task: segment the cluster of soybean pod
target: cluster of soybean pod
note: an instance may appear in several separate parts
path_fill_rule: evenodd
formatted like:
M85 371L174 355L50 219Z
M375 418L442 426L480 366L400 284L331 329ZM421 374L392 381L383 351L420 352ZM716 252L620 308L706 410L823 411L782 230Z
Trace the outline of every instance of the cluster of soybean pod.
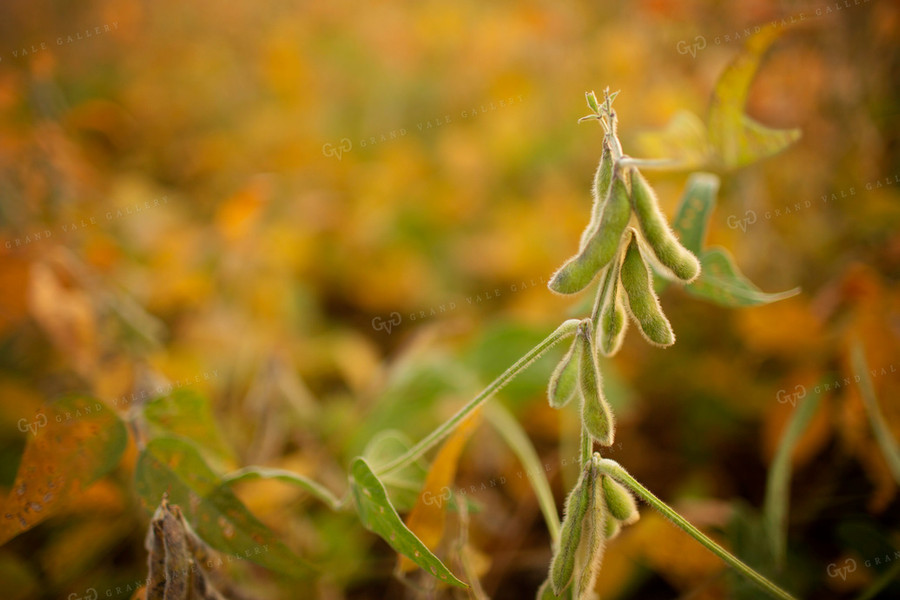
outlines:
M601 105L592 91L585 96L593 113L580 120L599 120L605 131L600 162L594 178L592 218L581 236L578 252L555 273L548 285L553 292L570 295L584 290L599 274L600 283L590 318L580 322L574 341L551 376L548 392L550 405L560 409L578 395L581 401L582 431L582 473L568 497L558 545L551 563L550 575L538 592L538 600L561 598L591 598L603 554L604 542L616 536L622 526L635 522L639 516L635 500L628 489L609 475L622 467L592 451L596 440L603 447L614 444L614 417L602 392L598 355L611 356L620 348L630 316L649 343L662 347L673 345L676 338L654 291L650 265L664 277L689 284L701 273L698 259L678 242L658 204L655 193L629 157L623 155L616 131L616 116L611 104L617 94L606 91ZM628 226L633 212L639 228Z

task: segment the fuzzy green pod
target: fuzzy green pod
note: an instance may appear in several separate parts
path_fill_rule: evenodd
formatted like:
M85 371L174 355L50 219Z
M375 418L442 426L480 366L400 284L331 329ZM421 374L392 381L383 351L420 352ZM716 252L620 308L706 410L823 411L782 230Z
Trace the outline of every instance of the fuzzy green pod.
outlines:
M611 540L617 537L621 530L621 523L616 519L609 516L606 520L604 528L604 533L606 540Z
M591 317L596 326L595 338L597 349L605 356L612 356L618 351L624 338L628 323L628 319L623 296L619 282L621 262L620 256L618 253L605 272L598 294L593 313Z
M596 462L596 458L592 458L590 470L591 493L590 506L584 520L583 526L585 530L582 536L583 540L579 560L582 570L579 580L579 592L584 593L594 589L597 576L600 570L605 548L606 534L606 523L612 519L609 514L604 502L604 493L602 489L601 478Z
M655 193L641 173L634 168L631 178L631 200L643 235L659 263L679 279L689 283L698 277L701 268L699 260L680 243L671 229L659 207Z
M548 387L548 397L551 407L560 408L566 405L576 394L578 387L578 372L581 349L581 345L576 337L573 341L571 347L563 357L551 376Z
M582 398L582 420L588 433L603 446L611 446L614 441L614 417L601 389L602 379L596 355L593 349L591 334L591 320L585 320L579 330L577 335L582 344L579 373L579 387Z
M590 468L583 471L576 486L571 491L566 501L564 518L562 523L558 547L551 563L550 572L550 581L554 592L558 597L572 581L576 556L581 540L583 529L583 523L591 501L592 487L589 480Z
M636 502L633 496L627 488L609 476L601 476L604 497L606 505L611 515L617 520L626 525L630 524L638 520L639 516Z
M601 156L594 178L592 190L593 201L591 219L588 225L583 232L579 244L579 250L583 249L596 230L599 225L606 202L610 192L610 186L613 174L613 162L610 144L608 138L604 137Z
M672 345L675 340L674 333L660 306L659 301L652 287L651 273L640 251L635 233L632 229L630 239L620 271L620 280L628 301L629 312L644 336L650 343L663 347Z
M631 207L626 186L620 172L615 170L608 197L604 205L599 224L578 254L569 259L553 276L548 285L550 290L563 294L574 294L585 288L593 279L599 271L611 261L618 247L621 236L630 219Z

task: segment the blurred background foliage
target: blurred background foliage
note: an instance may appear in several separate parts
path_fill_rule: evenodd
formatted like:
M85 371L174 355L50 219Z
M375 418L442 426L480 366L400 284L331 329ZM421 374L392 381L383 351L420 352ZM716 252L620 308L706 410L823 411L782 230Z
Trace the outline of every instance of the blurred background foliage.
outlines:
M10 0L0 10L0 483L7 494L29 433L18 425L44 403L73 392L95 396L126 419L146 398L177 389L208 396L235 465L260 464L296 470L343 494L349 461L385 428L417 440L558 325L579 303L546 290L549 274L573 252L589 214L591 181L603 138L595 124L579 125L586 89L621 89L616 105L625 152L639 156L638 134L662 126L681 108L704 114L715 79L743 42L745 28L776 21L788 29L769 52L752 87L747 112L766 126L802 128L803 138L783 154L725 176L709 239L732 250L745 274L767 292L802 286L802 295L769 306L731 311L691 298L672 285L661 300L679 339L671 350L652 349L632 332L619 355L602 365L620 428L611 456L688 517L753 563L753 526L778 438L794 408L788 395L822 384L822 405L794 452L787 581L813 598L851 598L900 564L897 486L871 433L849 356L854 339L863 345L882 412L895 437L900 437L900 153L900 5L894 2L783 2L478 3L227 2ZM147 572L143 540L149 518L133 491L134 441L114 473L72 497L65 511L0 547L0 576L5 598L128 597ZM397 558L349 514L332 514L291 487L263 480L236 489L249 508L289 546L321 567L320 577L297 583L245 563L231 566L233 578L259 597L378 598L416 597L390 575ZM494 599L530 596L545 575L551 548L533 493L516 459L487 427L479 427L463 452L455 484L474 503L468 539L483 589ZM609 545L598 588L603 598L745 597L717 559L647 510L640 521ZM535 442L560 505L577 448L577 420L548 408L544 389L558 349L500 394ZM672 215L687 174L650 174L664 208ZM900 584L892 583L878 597L897 597ZM857 568L836 573L850 559Z

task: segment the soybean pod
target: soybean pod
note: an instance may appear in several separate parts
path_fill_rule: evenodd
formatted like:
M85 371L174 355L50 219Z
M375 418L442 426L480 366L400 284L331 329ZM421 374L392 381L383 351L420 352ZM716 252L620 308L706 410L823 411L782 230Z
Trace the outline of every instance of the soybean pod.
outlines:
M643 235L653 252L658 262L680 280L688 283L696 279L700 272L700 264L697 258L681 244L675 236L659 207L656 195L644 177L638 170L634 169L631 176L631 201Z
M650 271L640 251L636 236L637 232L632 229L630 233L630 238L621 269L620 280L628 300L627 304L629 311L645 338L651 343L663 347L672 345L675 340L674 333L660 306L659 301L653 289Z
M599 271L611 261L618 247L621 236L630 219L631 207L626 186L620 171L616 168L610 188L609 196L604 206L599 225L578 254L568 260L553 276L548 287L553 291L563 294L572 294L582 290L591 282Z

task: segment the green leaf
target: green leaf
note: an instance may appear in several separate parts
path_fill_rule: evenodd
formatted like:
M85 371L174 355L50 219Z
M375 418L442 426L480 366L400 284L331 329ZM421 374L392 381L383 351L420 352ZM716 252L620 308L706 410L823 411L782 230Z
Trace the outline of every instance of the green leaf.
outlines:
M415 506L425 481L427 473L427 467L420 461L416 461L401 469L383 476L382 482L390 493L398 510L408 510ZM394 430L386 430L375 435L370 441L363 452L363 456L375 472L407 452L412 447L412 443L402 432Z
M292 576L310 576L312 567L278 540L273 532L256 518L204 460L193 444L177 438L157 438L149 442L138 458L136 470L136 489L148 510L153 510L167 493L170 502L179 506L190 525L205 542L217 550L246 559L277 572Z
M695 282L684 287L688 292L697 297L702 298L723 306L734 307L744 307L770 303L788 298L800 293L800 287L778 293L767 293L762 291L751 282L738 270L730 253L723 248L716 247L706 250L701 256L702 273Z
M744 113L750 86L765 52L784 29L770 26L748 39L742 50L732 61L717 81L710 106L707 124L710 142L714 150L718 166L727 169L737 168L771 156L781 151L799 138L801 134L799 129L776 130L765 127L752 119Z
M351 466L350 479L351 489L361 521L366 528L383 538L394 550L410 559L427 572L447 583L463 588L468 588L467 584L459 580L404 524L388 499L385 489L364 458L359 457L355 459Z
M180 437L196 445L206 457L220 463L229 468L233 467L236 461L233 451L225 442L217 426L209 400L195 391L187 389L174 390L168 395L156 398L147 403L144 408L144 415L148 423L151 437Z
M83 397L66 397L39 410L33 417L19 420L19 429L27 433L27 441L14 482L0 508L0 544L29 529L56 513L77 493L113 469L118 463L127 443L126 427L114 412L95 399Z
M791 456L794 448L807 427L819 404L820 395L816 393L802 401L795 410L782 436L772 463L769 469L763 511L763 518L776 566L781 566L785 559L791 471Z
M671 227L677 234L680 242L686 249L699 256L701 252L709 222L716 203L716 198L719 187L719 179L716 175L708 173L694 173L689 177Z

